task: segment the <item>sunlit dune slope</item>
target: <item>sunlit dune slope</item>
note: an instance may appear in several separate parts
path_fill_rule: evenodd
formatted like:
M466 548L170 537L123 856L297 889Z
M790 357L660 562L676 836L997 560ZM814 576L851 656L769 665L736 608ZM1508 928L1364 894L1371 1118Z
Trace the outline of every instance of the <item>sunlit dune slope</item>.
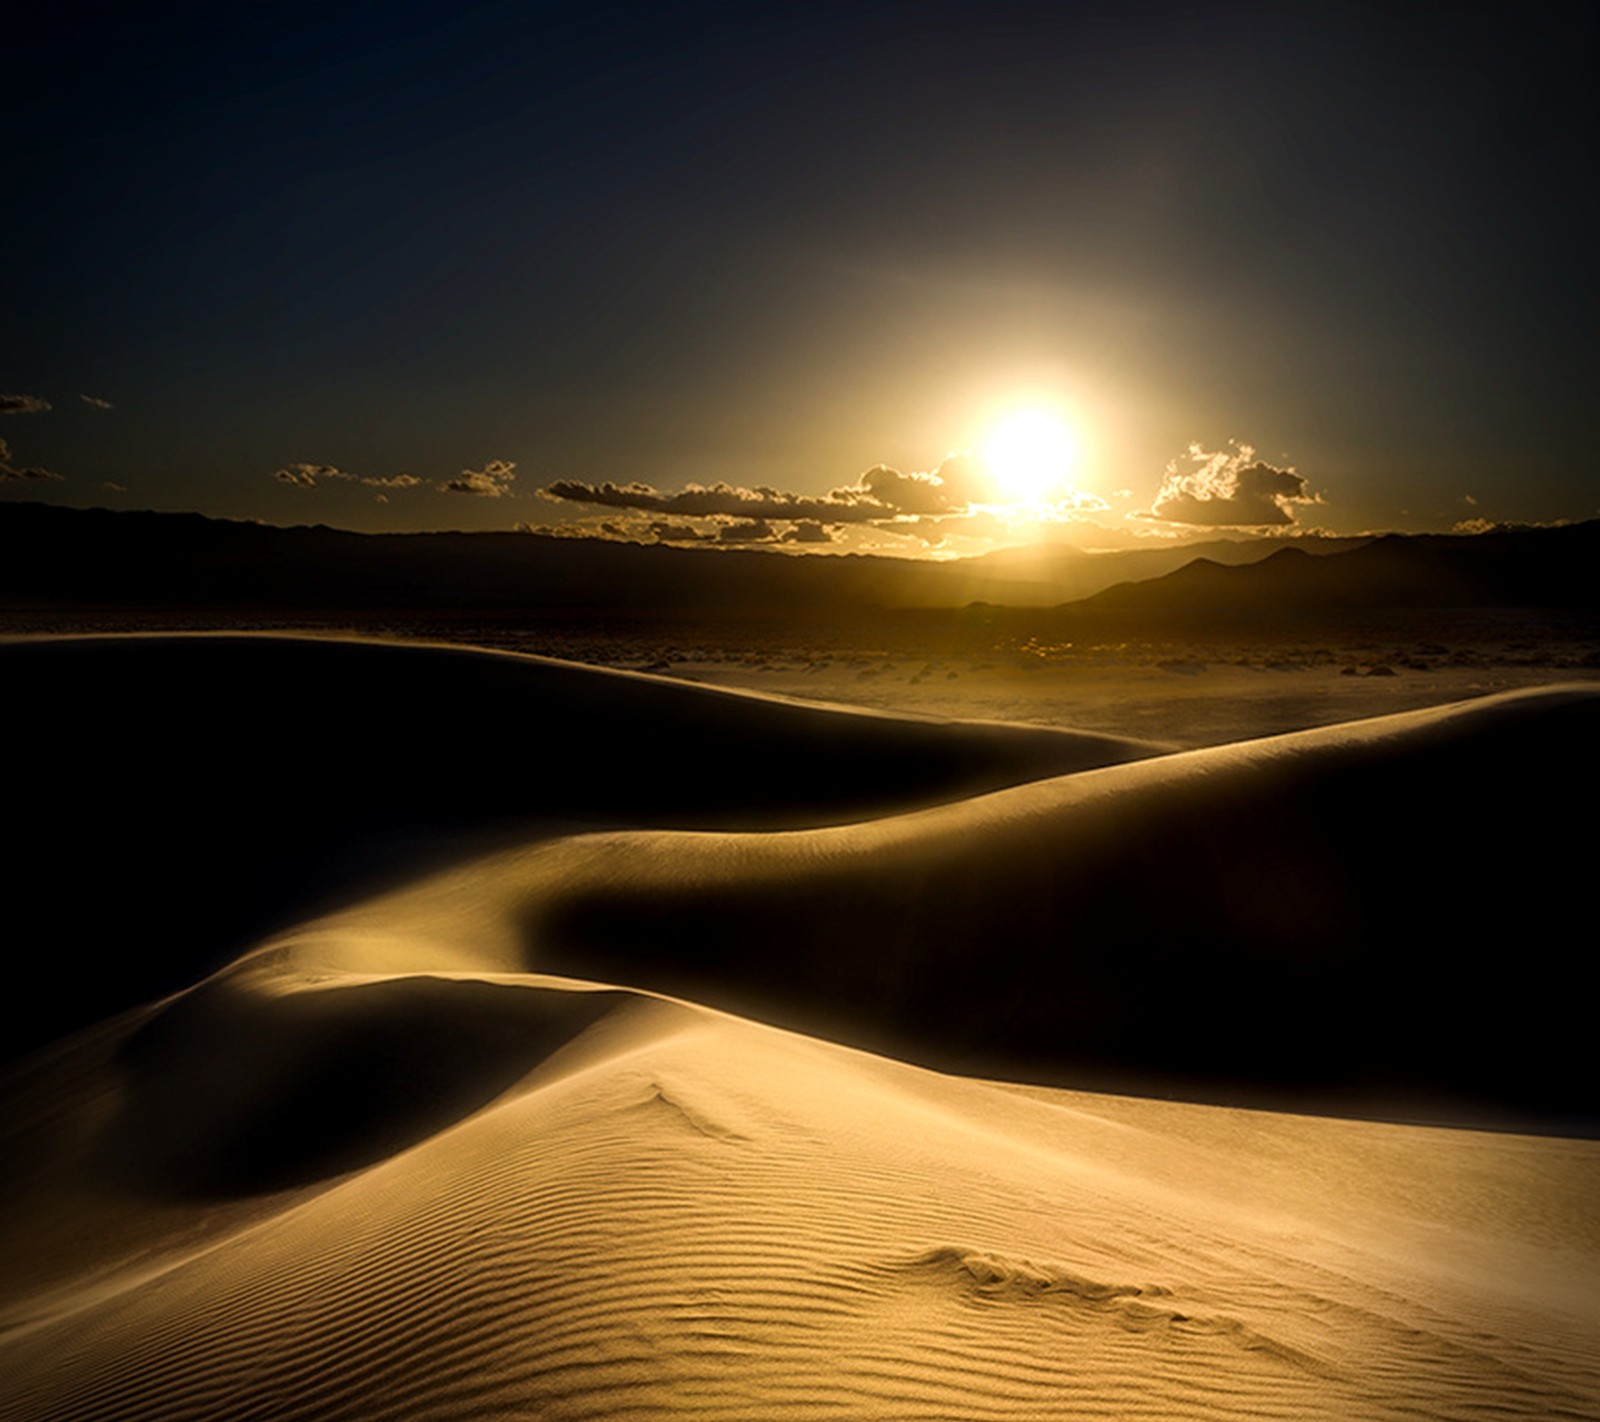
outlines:
M1587 1006L1569 935L1591 848L1579 822L1559 807L1593 805L1600 692L1571 686L1163 757L1032 783L952 805L850 825L768 835L636 831L571 837L509 852L416 891L416 922L453 899L494 920L472 939L498 968L549 971L658 989L946 1068L1070 1084L1114 1084L1258 1101L1480 1119L1487 1110L1595 1123Z
M6 1105L9 1197L0 1284L0 1418L1008 1418L1571 1418L1600 1416L1594 1143L1290 1117L1065 1093L1036 1096L925 1071L686 1005L542 977L376 971L387 930L404 960L418 949L407 914L396 905L305 950L263 955L178 1001L88 1036L13 1083Z
M26 712L6 770L7 813L0 822L10 921L23 930L12 949L33 963L33 992L0 1005L0 1059L104 1015L185 985L267 932L438 859L578 824L758 827L836 822L1153 753L1149 743L1042 728L859 713L537 658L456 647L257 635L50 638L0 643L0 673Z

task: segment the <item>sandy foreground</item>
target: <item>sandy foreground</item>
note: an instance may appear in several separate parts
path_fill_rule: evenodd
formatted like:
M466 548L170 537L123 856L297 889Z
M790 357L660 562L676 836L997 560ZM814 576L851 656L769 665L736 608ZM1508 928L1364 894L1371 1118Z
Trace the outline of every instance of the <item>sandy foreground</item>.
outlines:
M1135 740L842 712L495 654L275 638L64 639L0 647L68 743L90 754L69 709L139 678L130 725L156 780L98 774L125 871L115 905L93 904L94 862L36 856L14 888L22 956L68 958L34 1004L59 1030L0 1077L0 1418L1600 1418L1600 1143L1554 1126L1593 1118L1583 993L1560 974L1585 932L1577 895L1600 691L1559 686L1174 754ZM185 947L183 981L171 982L187 874L210 873L241 845L276 876L283 840L320 826L367 847L295 894L281 923L235 949L240 921L206 908L215 953ZM480 728L531 714L566 753L528 768L492 737L431 736L358 775L383 707L452 705L465 687ZM92 791L46 755L16 777L19 801L62 837L73 822L49 810L71 781L77 817L96 813ZM1269 1099L1421 1119L1523 1121L1522 1130L1468 1129L1194 1102ZM217 795L219 747L268 754L274 725L283 761ZM229 705L229 726L199 741L175 706ZM101 972L127 986L111 1011L73 1011ZM215 857L172 858L176 815ZM401 782L379 825L348 811ZM1156 1096L1069 1089L1116 1079L1151 1083ZM412 814L405 854L387 837L401 808Z

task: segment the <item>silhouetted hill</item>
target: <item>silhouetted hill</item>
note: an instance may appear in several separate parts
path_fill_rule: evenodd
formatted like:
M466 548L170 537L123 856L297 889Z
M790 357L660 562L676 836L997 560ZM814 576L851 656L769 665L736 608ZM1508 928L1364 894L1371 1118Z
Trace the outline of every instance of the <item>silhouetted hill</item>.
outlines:
M1600 520L1560 527L1512 529L1473 535L1385 535L1352 550L1316 557L1292 545L1248 566L1228 567L1201 557L1172 573L1146 582L1122 584L1059 610L1084 617L1113 617L1134 614L1203 619L1330 615L1343 611L1490 608L1593 609L1598 606L1595 571L1600 555Z
M1049 608L1075 619L1249 620L1376 609L1507 607L1592 608L1600 523L1466 535L1392 535L1370 540L1222 540L1183 546L1090 553L1059 544L946 562L870 556L788 556L760 550L710 550L553 537L519 532L362 534L320 526L286 528L185 514L72 509L38 503L0 502L0 601L31 608L146 608L297 613L475 612L493 614L751 618L810 622L878 609Z
M1263 561L1286 546L1281 538L1254 537L1089 553L1073 546L1056 543L1006 548L949 565L973 590L962 602L978 600L1015 606L1030 604L1051 605L1088 598L1120 582L1138 582L1165 576L1201 558L1231 567ZM1314 537L1287 545L1319 557L1360 547L1371 540L1366 536L1344 538Z
M1048 606L1099 591L1119 581L1168 571L1204 551L1231 562L1267 556L1279 543L1265 539L1098 553L1057 545L952 561L865 556L786 556L758 550L710 550L553 537L519 532L361 534L320 526L286 528L185 514L75 509L21 502L0 504L0 598L27 603L171 607L390 610L469 608L488 611L631 611L800 615L844 608L959 607L975 601L1018 606Z
M875 600L897 572L889 560L841 560L833 578L817 579L792 559L735 550L708 555L694 550L563 539L523 533L359 534L321 526L284 528L180 514L63 509L35 503L0 507L0 596L51 601L394 609L425 607L523 608L712 607L805 598L814 601Z

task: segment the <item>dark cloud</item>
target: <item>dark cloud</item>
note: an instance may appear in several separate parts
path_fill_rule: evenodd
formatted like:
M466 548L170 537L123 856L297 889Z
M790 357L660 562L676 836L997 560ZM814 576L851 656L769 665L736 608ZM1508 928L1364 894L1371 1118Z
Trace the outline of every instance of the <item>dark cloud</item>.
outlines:
M965 513L973 504L994 502L994 481L988 467L980 456L969 452L949 455L933 473L904 473L886 465L875 466L861 474L858 484L880 508L877 517L886 509L894 516L922 517Z
M871 516L881 517L884 511L911 515L930 514L950 510L951 500L942 480L937 474L917 473L903 473L889 466L879 464L865 471L859 478L858 487L863 489L877 508Z
M746 488L720 482L709 485L691 484L676 492L662 492L643 482L591 484L573 480L557 481L538 492L549 499L690 518L726 517L744 520L772 520L819 525L867 524L890 518L962 512L989 489L987 473L977 456L957 454L944 462L936 473L905 473L880 463L863 472L855 484L836 488L821 496L793 494L765 486ZM812 535L799 541L824 541Z
M726 543L754 543L775 541L776 535L770 523L764 519L757 519L730 523L719 528L717 535L718 541Z
M39 397L29 395L13 394L0 394L0 415L8 415L43 412L51 410L52 406L49 402Z
M694 525L666 520L652 520L642 530L623 523L606 522L599 525L601 532L611 537L624 538L633 538L645 533L661 542L689 542L714 541L718 535L713 532L703 532Z
M80 392L79 398L83 403L93 408L101 410L110 410L115 408L113 403L104 399Z
M786 542L819 544L833 542L833 534L823 525L813 521L803 520L797 522L782 535L782 541Z
M551 525L518 522L515 529L552 536L626 542L689 545L828 544L835 540L828 528L813 521L798 521L784 528L782 520L740 519L721 515L699 520L658 519L627 517Z
M509 495L511 482L515 479L514 462L502 460L489 460L482 470L464 470L455 478L441 482L436 486L443 491L497 498Z
M1152 508L1142 518L1194 526L1235 527L1288 526L1295 522L1294 505L1321 502L1321 497L1310 490L1307 480L1291 468L1280 468L1255 459L1255 450L1250 445L1234 445L1230 452L1209 452L1192 443L1186 459L1195 467L1184 469L1179 460L1171 462Z
M937 541L955 529L929 531L939 521L977 520L985 528L1008 528L986 510L995 502L995 484L989 468L978 454L963 453L950 456L934 472L904 472L882 463L866 469L854 483L817 495L790 493L766 486L744 487L721 482L706 485L692 483L677 491L663 491L641 481L592 483L562 479L537 491L543 498L665 517L648 523L621 519L622 532L611 535L587 524L590 536L649 538L664 542L778 543L819 545L836 541L836 532L847 527L868 527L883 533ZM1059 517L1107 509L1104 500L1064 488L1055 508ZM718 521L724 525L707 533L703 521Z
M728 517L790 520L861 521L884 514L883 506L873 504L870 511L851 518L855 503L837 499L833 493L821 498L788 494L766 487L750 489L719 483L707 486L691 484L680 492L666 493L639 482L620 485L609 481L598 485L564 479L539 490L541 495L549 499L690 518Z

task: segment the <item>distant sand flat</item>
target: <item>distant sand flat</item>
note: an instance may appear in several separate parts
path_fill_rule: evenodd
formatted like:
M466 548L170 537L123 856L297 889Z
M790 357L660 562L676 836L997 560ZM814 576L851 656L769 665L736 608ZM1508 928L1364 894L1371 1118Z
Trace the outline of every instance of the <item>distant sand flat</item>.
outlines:
M1208 973L1170 979L1156 961L1073 936L1071 910L1098 923L1092 881L1073 877L1090 841L1098 878L1116 879L1139 844L1172 854L1198 822L1232 833L1259 815L1262 843L1284 834L1291 803L1322 828L1307 853L1346 849L1340 894L1389 888L1346 834L1349 807L1381 782L1408 792L1384 811L1420 835L1475 816L1486 853L1528 824L1497 826L1518 777L1572 760L1595 725L1595 693L1575 690L1089 770L840 827L737 832L652 828L540 833L522 846L479 851L279 933L192 988L110 1019L29 1058L0 1083L5 1202L0 1247L0 1418L91 1418L1600 1418L1600 1141L1323 1118L1029 1087L948 1075L640 988L638 979L563 977L586 957L658 973L701 943L692 974L734 996L819 1018L833 980L838 1036L892 1035L927 1055L979 1050L952 1022L1000 1010L976 985L1038 982L1058 1007L1076 971L1102 1005L1142 978L1155 1022L1177 1032L1172 985L1219 1030L1251 1013L1203 997ZM1514 1019L1531 1004L1573 993L1502 987L1503 1033L1479 1051L1529 1051L1551 1071L1580 1056ZM855 1002L885 957L883 902L904 908L920 863L930 905L918 942L896 945L878 1005ZM987 977L930 931L935 921L970 928L971 903L988 904ZM1255 843L1161 886L1193 898L1229 864L1240 886L1263 872ZM1017 886L1043 882L1052 857L1064 888L1037 914L1015 908ZM1252 954L1307 941L1249 913ZM1466 798L1430 805L1415 797L1459 776L1474 766ZM130 924L127 951L159 953L159 924ZM1438 990L1454 1011L1482 1013L1485 991ZM647 677L626 693L642 716L659 703ZM1495 927L1517 884L1479 906ZM1551 1001L1546 1017L1565 1030L1580 1010ZM1441 954L1474 945L1420 945L1437 978ZM1442 1081L1468 1091L1481 1079L1463 1065ZM1296 856L1267 865L1281 895ZM1283 1052L1289 1033L1267 1031L1258 1051ZM814 940L818 971L788 961Z

